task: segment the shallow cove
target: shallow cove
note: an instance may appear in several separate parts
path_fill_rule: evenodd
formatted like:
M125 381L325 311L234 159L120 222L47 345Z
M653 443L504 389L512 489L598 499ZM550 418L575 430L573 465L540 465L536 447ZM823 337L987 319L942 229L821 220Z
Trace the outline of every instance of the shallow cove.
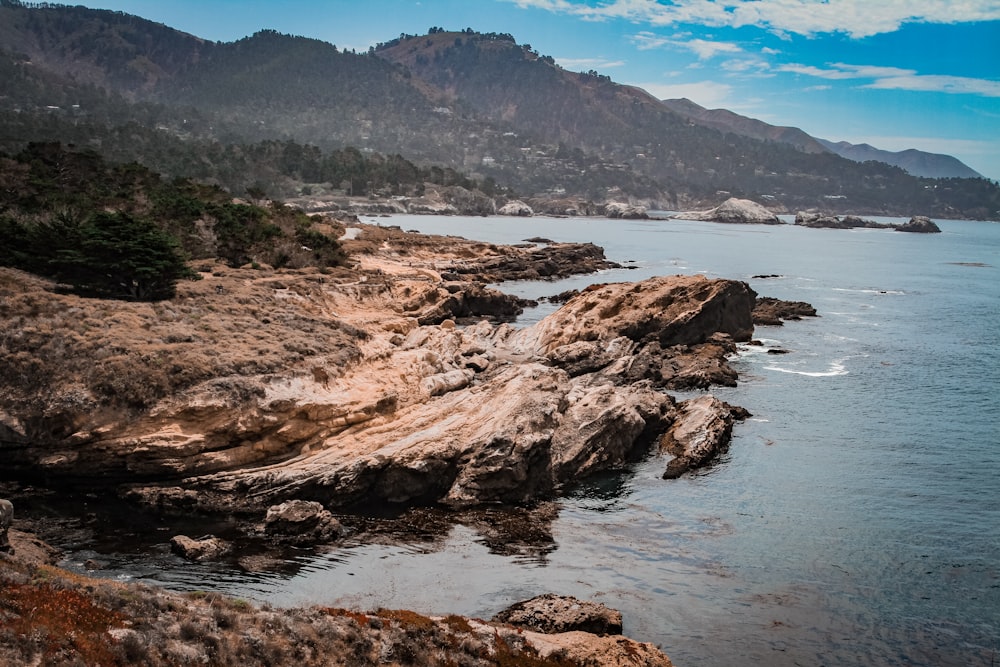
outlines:
M558 504L558 511L448 522L418 512L387 526L388 533L356 539L323 553L290 550L283 565L252 574L229 564L189 564L170 555L165 543L175 533L225 532L226 526L148 521L135 514L132 529L84 497L73 507L52 510L81 517L59 546L72 547L68 564L79 569L88 557L106 563L105 576L141 579L181 589L212 589L283 605L315 603L340 606L412 608L419 611L487 617L515 601L548 591L598 600L623 611L626 635L659 644L678 665L991 665L1000 651L1000 424L994 398L1000 383L1000 224L936 220L944 233L927 237L884 230L818 230L784 226L736 226L702 222L409 217L371 221L509 244L536 236L561 241L592 241L604 247L608 258L637 268L549 283L504 284L503 290L534 298L592 284L676 273L696 273L746 280L759 294L813 303L821 317L756 330L763 347L744 347L736 364L741 386L713 392L755 415L736 429L729 454L709 469L669 482L659 479L666 461L650 456L622 474L588 481ZM517 536L494 527L506 522L532 525L533 531ZM546 304L522 320L536 319L555 306ZM769 346L791 351L779 357L765 353Z

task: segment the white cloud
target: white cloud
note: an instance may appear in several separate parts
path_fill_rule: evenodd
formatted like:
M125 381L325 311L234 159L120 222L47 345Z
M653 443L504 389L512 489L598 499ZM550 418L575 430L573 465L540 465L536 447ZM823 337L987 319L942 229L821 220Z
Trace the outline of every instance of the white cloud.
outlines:
M874 79L870 82L861 87L875 89L888 89L977 95L987 97L1000 97L1000 81L943 75L922 75L913 70L891 67L834 63L824 68L809 65L793 64L781 65L775 68L777 71L793 73L831 80L843 80Z
M627 62L620 60L610 60L598 58L555 58L558 64L565 69L572 70L606 69L624 66Z
M968 22L1000 20L1000 4L995 0L964 0L953 2L938 0L816 0L675 0L668 5L654 0L606 0L593 6L582 0L507 0L522 8L535 8L572 15L588 20L625 19L636 23L657 26L684 24L739 27L755 26L781 33L807 34L842 33L858 38L897 31L904 23L952 24Z
M658 99L671 99L686 98L706 108L718 108L724 106L733 89L729 85L712 81L677 84L649 83L638 83L630 84L645 90Z
M881 78L863 87L878 89L894 89L916 91L926 91L956 94L970 94L988 97L1000 97L1000 81L994 81L955 76L935 75L911 75Z
M693 39L686 42L676 42L677 45L687 48L694 52L700 60L709 59L721 53L738 53L743 50L736 44L724 42L716 42L699 39Z
M639 50L650 50L670 46L674 46L690 50L701 60L709 59L719 54L732 53L740 53L744 50L737 44L729 42L720 42L701 39L668 38L644 31L632 36L632 41Z
M735 74L753 75L757 77L764 76L774 76L768 72L770 66L766 61L752 58L750 59L735 59L726 61L721 64L721 68L726 71Z
M665 37L655 35L654 33L644 31L637 34L632 37L633 42L639 50L650 50L660 48L672 43L672 40Z

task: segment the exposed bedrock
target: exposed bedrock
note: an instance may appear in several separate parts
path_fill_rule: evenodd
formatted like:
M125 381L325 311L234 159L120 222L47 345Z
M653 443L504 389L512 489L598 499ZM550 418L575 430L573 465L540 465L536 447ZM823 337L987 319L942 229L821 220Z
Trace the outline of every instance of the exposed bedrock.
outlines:
M49 364L46 382L32 386L33 396L6 386L0 406L0 448L8 468L49 480L75 478L94 484L126 484L127 496L172 512L197 510L262 515L289 500L314 501L329 509L370 502L413 504L438 502L458 507L487 503L520 503L548 497L589 474L624 466L665 432L692 418L662 389L736 383L725 357L751 335L755 293L744 283L693 276L655 278L637 283L602 285L583 291L537 325L520 330L483 321L462 329L450 321L421 327L413 301L433 307L442 289L435 281L378 274L378 279L318 281L315 275L283 274L279 282L213 275L183 286L176 304L119 304L105 326L91 326L85 311L106 305L39 290L30 306L53 317L72 317L86 325L87 336L61 336L59 348L69 361L90 353L83 349L115 349L121 396L146 391L143 404L116 404L100 396L85 366L74 372L68 361ZM175 388L150 394L143 383L170 368ZM47 413L64 425L53 432L27 431L26 424L43 424ZM210 306L212 329L194 318ZM244 315L249 303L260 313L251 327ZM43 340L43 326L33 326L31 335ZM125 354L126 340L138 353Z
M781 326L785 320L799 320L803 317L817 317L817 310L809 303L798 301L788 301L767 297L758 297L752 313L754 324L761 325Z

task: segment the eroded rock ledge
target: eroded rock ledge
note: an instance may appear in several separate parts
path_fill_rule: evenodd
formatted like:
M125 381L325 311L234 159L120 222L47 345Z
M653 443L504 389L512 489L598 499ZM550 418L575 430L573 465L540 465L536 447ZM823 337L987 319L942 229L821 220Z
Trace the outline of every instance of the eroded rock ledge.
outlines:
M176 300L157 304L95 302L53 293L46 283L14 271L0 270L6 361L0 387L0 445L9 474L120 485L128 497L170 512L204 511L263 516L285 501L317 501L330 510L368 502L415 504L434 502L460 508L489 503L522 503L549 497L588 474L623 466L663 436L682 431L692 412L662 390L736 383L725 358L752 335L755 294L744 282L679 276L595 286L575 295L557 312L525 330L483 321L461 329L446 317L457 294L471 305L484 288L473 280L443 281L439 268L488 263L511 253L496 246L450 238L438 246L369 228L356 238L357 269L323 274L304 270L275 272L204 267L202 281L182 284ZM715 444L723 447L729 430L720 429ZM685 455L696 466L706 458Z

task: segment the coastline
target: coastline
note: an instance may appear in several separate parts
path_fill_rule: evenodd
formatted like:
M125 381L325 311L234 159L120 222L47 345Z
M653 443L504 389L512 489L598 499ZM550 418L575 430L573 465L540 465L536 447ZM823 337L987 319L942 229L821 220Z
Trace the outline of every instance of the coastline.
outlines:
M21 324L36 342L53 336L76 357L93 358L80 345L129 351L103 361L134 384L114 386L95 409L79 410L107 385L79 386L91 378L56 357L59 372L46 376L47 400L5 404L5 447L18 471L65 481L103 479L127 498L165 513L220 512L240 518L245 533L284 542L302 533L302 524L270 533L262 516L286 500L323 501L331 509L372 501L406 505L434 500L456 509L492 503L533 503L558 494L563 486L594 472L617 469L650 447L662 447L687 467L703 464L726 446L733 421L746 415L722 402L690 411L662 390L736 383L725 361L737 340L750 340L755 294L742 282L687 276L599 286L576 295L550 319L523 331L485 321L462 328L454 323L466 309L474 320L490 312L501 321L510 302L484 289L479 280L594 270L579 258L604 259L579 244L531 244L510 248L448 237L429 242L426 237L351 222L347 226L364 230L345 242L357 262L355 269L337 272L257 270L202 266L203 280L182 286L177 302L160 306L96 303L53 293L45 282L5 269L2 285ZM173 377L194 375L189 384L147 393L158 369L169 362ZM375 449L350 449L341 467L334 463L342 442L364 443L366 437ZM12 410L32 404L45 407L33 423L25 413L12 420ZM46 448L28 428L51 419ZM447 422L448 437L434 430L433 443L420 433ZM126 330L156 345L147 349ZM370 460L374 478L357 464ZM246 372L248 353L257 357ZM385 453L402 454L395 464ZM462 449L470 441L481 449Z

